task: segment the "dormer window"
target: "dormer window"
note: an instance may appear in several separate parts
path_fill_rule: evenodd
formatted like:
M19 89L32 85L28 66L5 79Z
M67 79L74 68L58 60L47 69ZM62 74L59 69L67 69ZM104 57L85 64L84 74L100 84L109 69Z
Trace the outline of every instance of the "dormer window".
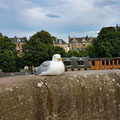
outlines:
M82 43L83 47L87 45L84 43L83 44Z
M80 65L84 65L84 61L85 60L81 59L76 62Z
M71 60L68 60L64 61L65 66L70 66L71 64Z
M59 43L60 44L62 44L62 40L60 38Z
M20 42L20 39L17 39L17 42Z

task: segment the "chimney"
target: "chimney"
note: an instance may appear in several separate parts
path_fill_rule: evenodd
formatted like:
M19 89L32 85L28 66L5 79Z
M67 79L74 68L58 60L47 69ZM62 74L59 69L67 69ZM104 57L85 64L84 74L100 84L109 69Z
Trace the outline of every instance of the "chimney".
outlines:
M70 36L68 36L68 43L70 43Z

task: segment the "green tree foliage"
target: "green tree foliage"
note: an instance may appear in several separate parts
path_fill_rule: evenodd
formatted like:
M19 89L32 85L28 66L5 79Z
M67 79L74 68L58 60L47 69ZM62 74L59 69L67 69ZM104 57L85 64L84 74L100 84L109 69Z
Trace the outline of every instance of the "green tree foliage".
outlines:
M55 54L55 50L53 45L49 44L47 45L48 51L48 57L49 55L48 59L51 60L53 55Z
M79 52L76 50L70 50L67 55L69 57L79 57Z
M24 52L23 57L24 65L33 66L31 65L38 66L41 64L41 63L49 58L48 51L48 50L47 46L38 39L31 38L28 42L27 40L26 43L23 47L23 54Z
M63 57L67 57L65 56L67 55L65 51L62 47L57 46L55 47L54 48L54 54L59 54Z
M43 31L38 32L31 37L30 39L33 39L38 40L45 44L53 44L53 37L50 35L51 34L46 31L42 30Z
M62 57L65 57L66 55L66 54L63 48L59 47L54 47L54 46L50 44L46 45L42 43L37 39L33 40L33 39L28 40L30 41L26 41L28 42L24 45L23 50L24 53L23 56L24 65L33 66L31 65L38 66L43 62L47 60L51 60L53 55L56 54L61 54Z
M4 53L0 53L0 70L1 68L3 72L13 72L17 71L16 64L16 57L14 53L15 52L13 52L9 50L5 50Z
M2 33L0 33L0 39L2 37Z
M87 49L88 56L91 58L92 58L96 57L95 50L95 49L94 45L89 45Z
M80 51L74 50L70 50L67 55L69 57L84 57L88 56L88 55L87 51Z
M93 46L90 48L88 50L89 55L93 57L94 56L95 57L116 57L120 56L120 27L118 26L114 27L105 27L101 29L99 33L97 38L93 40ZM93 56L92 55L93 53Z
M84 51L80 51L79 53L79 57L87 57L88 55L88 53L85 49Z
M16 62L17 57L16 46L14 43L12 43L10 39L7 39L9 38L5 36L1 38L0 39L0 69L2 69L2 71L7 72L13 72L17 71Z
M13 43L12 43L10 39L7 39L9 38L5 36L1 38L0 39L0 53L4 52L5 50L9 50L15 52L16 52L16 45Z

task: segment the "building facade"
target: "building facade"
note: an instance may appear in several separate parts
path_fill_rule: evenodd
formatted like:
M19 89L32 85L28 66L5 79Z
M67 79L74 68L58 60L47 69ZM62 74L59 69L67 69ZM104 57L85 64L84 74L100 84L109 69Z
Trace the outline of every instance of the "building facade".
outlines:
M19 38L15 36L14 38L9 38L12 42L16 44L16 49L18 53L18 55L19 57L21 53L22 55L22 49L23 51L22 46L24 45L26 37Z
M110 58L87 58L81 57L83 58L79 57L75 57L74 59L72 58L67 58L63 58L63 62L65 65L66 71L77 71L92 70L109 70L120 69L120 57ZM70 60L73 59L73 60L74 61ZM85 62L88 61L88 63Z
M90 67L91 65L90 70L108 70L106 69L111 70L116 69L120 69L120 57L115 57L117 58L91 58L87 59L89 60Z
M53 45L56 46L62 47L65 51L66 52L68 52L68 44L62 39L54 39L53 41Z
M89 47L88 46L92 44L92 40L95 38L91 37L88 37L88 36L80 38L75 38L77 37L72 38L71 39L69 35L68 37L69 45L69 49L72 50L76 50L80 51L85 50Z

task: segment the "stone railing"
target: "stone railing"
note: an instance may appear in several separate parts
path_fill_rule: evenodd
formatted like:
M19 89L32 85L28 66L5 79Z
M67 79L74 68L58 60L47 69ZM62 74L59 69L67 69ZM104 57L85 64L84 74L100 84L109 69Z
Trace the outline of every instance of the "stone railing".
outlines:
M0 120L119 120L120 118L120 71L85 71L83 72L72 72L66 73L61 76L37 76L33 75L23 76L10 77L0 78Z

